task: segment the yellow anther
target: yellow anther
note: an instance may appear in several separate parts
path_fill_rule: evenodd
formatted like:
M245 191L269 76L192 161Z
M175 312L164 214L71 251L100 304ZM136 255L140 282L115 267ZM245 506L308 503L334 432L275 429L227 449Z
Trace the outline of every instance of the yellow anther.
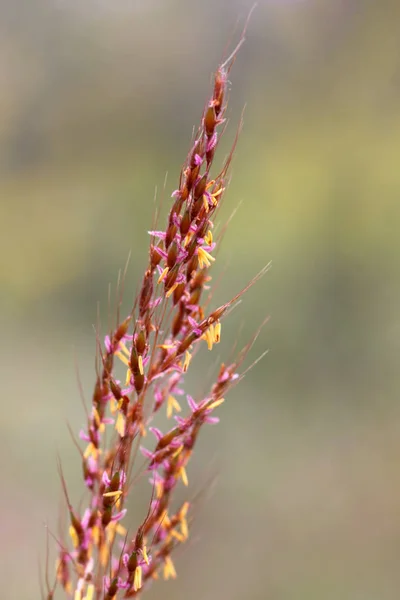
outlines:
M70 525L69 530L69 534L71 538L74 548L77 548L79 544L79 539L77 533L75 529L72 525Z
M177 576L176 571L174 565L170 556L167 556L164 563L163 572L164 579L169 580L167 579L174 578L174 580Z
M182 506L179 512L179 514L181 518L185 518L189 509L190 505L189 502L185 502Z
M184 447L183 445L180 445L177 449L172 455L173 458L176 458L182 451Z
M143 359L141 355L139 355L138 360L139 371L142 376L144 374L143 365Z
M147 549L145 545L144 545L142 549L142 552L143 558L147 565L149 565L149 558L147 553Z
M159 499L162 497L163 493L163 485L161 482L157 481L155 484L155 488L156 498Z
M187 522L186 518L183 518L181 522L181 532L184 539L185 541L189 536L189 531Z
M220 342L221 336L221 323L218 321L219 322L215 323L214 330L214 343L216 344Z
M168 528L170 525L170 520L168 516L168 511L165 509L159 519L159 521L162 525L164 528Z
M123 490L115 490L117 491L112 491L103 493L103 497L114 497L118 499L119 499L123 492L121 491Z
M100 427L101 423L100 417L98 412L96 408L93 407L92 411L94 420L98 428Z
M142 570L141 566L137 566L135 570L134 579L134 587L135 591L138 591L142 586Z
M224 187L220 187L218 190L210 194L210 195L215 206L218 202L217 198L222 194L225 189Z
M86 594L83 600L93 600L94 597L94 593L95 589L93 584L89 584L87 588Z
M171 296L177 287L179 283L175 282L170 289L166 292L166 296L167 298Z
M171 533L172 537L173 537L179 541L179 542L183 543L185 540L186 539L183 534L175 530L172 530Z
M205 332L202 337L204 338L207 344L209 350L212 350L213 345L214 341L214 326L212 325L210 325L208 329Z
M177 400L171 395L169 395L167 399L167 418L170 418L172 415L174 410L177 412L181 412L181 408Z
M119 412L116 419L115 428L121 438L125 436L126 422L125 417L123 413Z
M214 409L221 405L225 400L223 397L212 402L207 407L207 409Z
M184 372L187 372L192 356L189 351L186 351L185 356L184 362L182 367Z
M206 234L204 239L207 245L211 245L213 241L213 238L211 230L209 230Z
M84 458L89 458L87 457L91 456L95 459L97 459L98 452L99 452L92 442L90 442L86 448L84 452Z
M186 235L183 242L183 246L186 247L188 246L193 237L193 232L189 230L189 231Z
M131 353L130 351L127 347L124 342L120 341L119 343L119 347L129 358Z
M160 284L165 278L169 270L169 269L167 266L162 272L159 278L157 283Z
M187 487L189 484L187 475L186 471L184 467L181 467L179 470L179 474L182 480L183 484Z
M55 564L56 568L56 576L57 580L61 583L65 591L68 595L72 596L72 584L71 580L65 581L64 582L62 574L63 566L61 559L57 559Z
M215 261L215 259L210 253L205 250L200 246L198 249L198 254L199 264L200 268L204 268L204 265L208 267L212 264L210 263Z
M128 359L122 352L118 351L115 354L121 361L124 364L128 367L129 367L129 361Z

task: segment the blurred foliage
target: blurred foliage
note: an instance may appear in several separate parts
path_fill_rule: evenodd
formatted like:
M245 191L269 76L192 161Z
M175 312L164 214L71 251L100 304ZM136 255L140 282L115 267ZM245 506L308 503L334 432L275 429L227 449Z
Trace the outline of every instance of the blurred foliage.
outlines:
M254 360L267 346L272 351L238 388L224 412L219 432L212 430L200 450L196 472L200 482L208 477L207 462L216 454L221 480L213 498L205 501L199 518L198 543L176 560L182 576L175 584L158 584L148 597L200 598L305 599L393 600L398 597L400 412L397 407L400 336L399 298L400 146L400 4L394 1L261 0L232 73L232 94L225 150L232 140L245 103L245 123L234 162L232 184L220 217L223 225L237 206L215 269L216 280L223 275L214 303L230 297L271 258L274 267L223 324L225 354L238 337L244 344L266 314L273 316L254 347ZM82 418L74 374L72 345L76 345L87 392L92 382L93 324L100 299L103 323L107 321L107 289L131 252L125 299L127 311L146 260L148 236L157 203L161 200L165 211L205 101L212 72L234 35L237 17L244 18L252 3L246 0L187 2L180 0L103 1L3 0L0 7L0 242L1 312L5 328L1 367L4 385L0 424L3 471L13 492L2 500L2 522L13 506L2 531L9 544L2 568L3 594L28 600L37 597L35 564L38 541L45 538L39 524L48 516L56 521L58 499L54 443L59 444L72 480L77 463L64 427L64 416L78 428ZM23 584L16 552L21 553L27 578ZM18 416L10 414L10 400L17 406ZM205 379L200 371L192 389Z

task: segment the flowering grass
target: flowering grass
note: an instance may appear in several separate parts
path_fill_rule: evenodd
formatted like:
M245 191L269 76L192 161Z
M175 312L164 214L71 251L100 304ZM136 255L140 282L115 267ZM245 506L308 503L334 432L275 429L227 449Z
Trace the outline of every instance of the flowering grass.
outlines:
M42 598L52 599L57 586L75 600L130 598L138 597L153 580L175 578L177 574L172 556L175 548L188 540L191 504L190 497L174 510L172 503L177 486L188 486L187 467L203 425L218 423L217 412L230 388L242 378L239 369L254 339L229 364L221 364L216 379L205 396L196 400L183 392L185 376L192 365L199 347L205 344L210 352L220 340L222 319L248 288L265 272L266 267L237 295L214 310L209 309L210 268L215 260L216 247L221 238L213 238L213 221L226 191L228 173L237 139L217 175L210 176L225 121L228 77L238 50L244 39L243 34L235 52L216 70L211 97L205 107L194 141L181 169L178 188L172 194L172 203L165 228L151 230L148 263L132 311L121 320L118 307L115 325L102 341L98 336L97 376L86 424L75 441L81 455L86 506L78 509L71 504L60 461L59 471L69 516L69 536L57 538L58 556L55 581L50 583L48 572ZM130 530L127 501L133 493L134 481L147 473L149 480L149 506L136 530ZM156 417L162 410L172 422L170 430L162 431L155 426ZM144 464L135 472L140 453L144 456Z

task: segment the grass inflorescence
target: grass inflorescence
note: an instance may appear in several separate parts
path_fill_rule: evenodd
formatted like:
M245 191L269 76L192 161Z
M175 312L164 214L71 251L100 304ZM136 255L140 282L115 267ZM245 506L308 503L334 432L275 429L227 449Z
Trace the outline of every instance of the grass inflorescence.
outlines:
M116 323L98 345L96 381L86 424L79 435L84 447L77 443L82 459L86 506L77 508L71 504L60 462L59 471L69 514L69 541L58 539L58 558L54 586L48 581L43 595L50 600L57 585L73 600L132 598L138 596L152 580L159 578L176 578L176 572L172 556L174 549L188 539L191 504L188 498L173 510L172 500L176 487L188 485L187 467L203 425L219 421L216 413L228 391L242 376L238 371L251 343L230 363L220 365L217 377L206 395L197 400L186 394L185 411L182 402L185 375L191 367L197 347L204 343L210 351L221 339L221 321L228 310L265 269L232 299L213 310L209 310L209 295L204 298L211 281L209 270L215 259L216 241L213 236L213 220L226 191L227 175L236 141L217 175L212 178L211 171L225 121L228 75L243 39L243 35L237 48L215 73L212 94L206 105L192 146L181 169L178 188L172 193L172 203L165 229L151 231L148 263L132 310L125 319L120 319L118 309ZM151 488L149 506L136 530L130 531L127 505L136 475L132 470L139 451L143 454ZM162 410L174 423L167 432L154 427L154 417ZM122 364L125 376L119 376ZM146 447L141 443L146 435Z

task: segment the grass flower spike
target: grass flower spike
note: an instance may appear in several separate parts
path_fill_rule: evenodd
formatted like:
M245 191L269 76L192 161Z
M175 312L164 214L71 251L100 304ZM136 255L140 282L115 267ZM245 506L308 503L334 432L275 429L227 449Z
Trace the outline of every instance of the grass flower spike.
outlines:
M240 378L238 370L250 344L229 364L221 364L216 379L205 397L195 399L184 393L184 380L195 359L196 350L202 345L211 351L221 338L221 321L228 310L258 277L232 299L214 310L208 310L209 298L203 296L211 280L209 269L215 261L216 241L213 236L213 220L225 194L228 170L236 142L217 175L211 173L226 115L228 75L242 40L238 47L216 71L211 96L205 107L194 141L181 170L177 189L172 194L171 206L165 228L151 231L148 262L132 312L123 321L118 316L115 326L98 346L97 376L86 424L80 433L83 480L86 490L84 506L72 507L60 464L59 470L69 514L69 535L58 539L58 558L54 585L48 584L43 596L50 600L57 585L63 589L67 597L79 600L133 598L142 594L151 581L159 578L172 579L178 575L173 560L173 550L189 538L190 497L175 509L173 501L176 486L189 486L187 467L203 425L218 423L217 412L231 386ZM140 474L147 473L150 499L147 513L134 519L141 524L132 532L127 500L132 495L139 450L144 457L145 465ZM171 422L170 428L162 432L155 424L157 415L162 410Z

